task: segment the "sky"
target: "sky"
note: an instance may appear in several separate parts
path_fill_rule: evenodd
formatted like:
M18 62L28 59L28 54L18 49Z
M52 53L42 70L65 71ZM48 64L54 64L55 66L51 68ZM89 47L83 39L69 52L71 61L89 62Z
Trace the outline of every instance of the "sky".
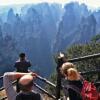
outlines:
M72 1L78 1L81 5L81 3L85 3L87 5L91 7L96 8L100 7L100 0L0 0L0 5L7 5L20 4L25 4L34 3L47 2L53 3L53 2L65 4L66 3L68 3Z

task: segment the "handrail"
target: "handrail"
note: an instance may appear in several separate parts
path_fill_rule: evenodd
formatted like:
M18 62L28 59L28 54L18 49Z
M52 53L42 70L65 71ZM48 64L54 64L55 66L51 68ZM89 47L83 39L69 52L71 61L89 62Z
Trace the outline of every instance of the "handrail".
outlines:
M54 99L56 99L56 97L55 96L48 93L45 89L41 88L38 84L34 83L35 86L46 94Z
M0 99L3 100L7 99L7 96L6 96L2 98ZM0 91L4 90L4 87L2 87L1 86ZM13 85L17 82L15 81L11 83L13 84ZM3 76L2 77L3 79Z
M94 54L81 57L70 59L67 60L70 62L75 62L79 61L87 59L85 60L89 59L94 58L96 58L100 57L100 53L96 53L98 54ZM0 79L4 77L2 76L0 76Z
M49 81L45 78L42 77L38 75L37 78L50 85L54 87L56 87L56 85ZM4 78L2 77L4 76L0 76L0 79Z
M34 85L36 87L43 92L48 95L48 96L54 98L52 99L56 99L56 97L55 96L50 94L44 89L37 84L35 82ZM5 100L7 97L6 96L1 99L1 100ZM1 89L0 87L0 91L4 90L4 87L2 87ZM13 83L13 84L17 82L16 81L14 82Z
M56 87L56 85L49 81L47 79L40 76L37 76L37 78L50 85L54 87Z
M100 53L96 53L98 54L94 54L81 57L70 59L67 61L72 62L76 62L89 59L96 58L100 57Z
M56 99L56 97L55 96L50 94L44 89L37 84L35 82L34 85L36 87L43 92L48 95L48 96L54 98L52 99ZM4 100L8 97L4 96L6 97L1 98L1 100Z
M1 86L0 91L4 90L4 87L2 87ZM13 84L13 85L17 82L15 81L11 83Z
M76 62L86 60L93 58L97 58L100 57L100 53L96 53L98 54L94 54L81 57L70 59L65 59L67 58L63 55L62 57L60 54L60 58L58 55L57 68L56 67L57 71L57 74L58 72L57 77L57 83L56 86L57 84L56 92L56 96L57 100L60 99L60 94L61 82L61 78L60 71L59 70L63 63L68 62ZM98 74L99 77L97 78L100 78L100 75Z
M89 71L80 72L81 75L92 74L96 74L100 73L100 69L98 69Z
M81 72L79 73L82 75L91 74L95 74L100 73L100 69L96 70L89 71ZM50 85L54 87L56 87L56 85L49 81L47 79L40 76L37 76L37 78ZM0 91L1 91L5 88L3 86L1 89L0 87ZM3 78L3 76L0 77Z
M2 87L1 86L0 91L4 90L4 87Z
M54 99L56 99L56 97L55 96L50 94L44 89L37 84L35 82L34 85L35 86L40 90L46 94ZM49 84L49 85L53 85L51 86L56 87L56 85L47 80L47 79L40 76L38 76L39 79ZM81 73L83 75L89 73L89 71ZM100 82L96 82L95 85L98 84L96 85L100 85ZM1 91L5 88L3 86L1 89L0 87L0 91ZM4 100L8 97L5 97L0 100ZM96 74L96 71L95 69L95 71L91 71L91 72L95 72L95 73L92 74ZM100 70L98 71L99 73L100 71ZM13 84L15 83L14 81Z
M100 53L96 53L98 54L94 54L81 57L70 59L67 61L72 62L76 62L89 59L93 58L97 58L100 57ZM44 82L45 82L50 85L54 87L56 87L56 85L49 81L47 79L40 76L37 77L37 78L43 81ZM99 70L94 70L85 72L81 72L82 75L89 74L95 74L100 72L100 68ZM49 96L50 96L55 99L56 97L52 95L51 95L45 90L35 83L34 85L42 91L44 92ZM1 91L5 88L3 86L1 89L0 87L0 91ZM5 97L0 100L4 100L8 97ZM0 76L0 79L4 78L2 77L4 76ZM97 83L100 84L100 82Z
M35 83L34 82L34 86L35 86L43 92L54 99L56 99L56 97L55 96L50 94L45 90ZM4 100L8 97L4 97L0 100ZM100 82L98 82L96 83L100 85ZM63 87L63 86L62 85L62 87Z

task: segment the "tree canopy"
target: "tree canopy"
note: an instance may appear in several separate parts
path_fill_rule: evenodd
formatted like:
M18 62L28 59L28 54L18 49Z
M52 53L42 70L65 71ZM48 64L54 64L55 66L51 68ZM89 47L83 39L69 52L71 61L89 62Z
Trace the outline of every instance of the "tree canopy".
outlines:
M100 53L100 40L99 42L100 38L100 35L97 35L93 37L89 43L83 44L77 44L73 45L66 50L65 53L68 59L70 59L84 56L93 54ZM79 71L83 72L84 71L89 71L97 69L100 69L100 58L94 58L96 59L91 59L78 62L75 62L76 67ZM92 80L97 81L98 76L96 75L91 76L93 75L91 75L86 76L84 77L86 78L91 81L93 81L90 79L94 79ZM50 77L50 81L54 83L56 83L56 72L54 72ZM55 93L54 87L53 89L51 86L46 86L46 88L50 91L48 92ZM91 77L93 78L90 78Z

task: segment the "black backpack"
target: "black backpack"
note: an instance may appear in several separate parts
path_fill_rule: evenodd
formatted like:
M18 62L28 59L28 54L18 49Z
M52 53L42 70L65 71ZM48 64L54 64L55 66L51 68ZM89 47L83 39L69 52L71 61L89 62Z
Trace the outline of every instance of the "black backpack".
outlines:
M29 92L31 93L20 93L16 96L16 100L41 100L41 97L39 93Z

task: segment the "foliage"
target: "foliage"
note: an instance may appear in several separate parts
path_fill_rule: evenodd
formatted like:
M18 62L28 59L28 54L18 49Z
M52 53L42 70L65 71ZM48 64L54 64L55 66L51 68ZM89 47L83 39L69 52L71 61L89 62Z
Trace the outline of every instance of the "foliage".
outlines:
M100 49L99 46L100 48L100 44L98 43L89 43L91 44L81 45L75 45L70 48L67 53L68 54L68 58L74 58L88 55L92 54L99 53ZM97 62L97 59L93 60L95 59L92 59L88 60L88 64L87 61L83 61L79 63L78 61L79 65L77 66L81 71L86 70L87 70L87 65L91 71L92 68L95 69L94 66L95 64L95 66L99 66L99 62ZM82 63L81 67L80 64L80 63Z
M91 43L83 44L77 44L72 46L66 50L65 54L67 54L67 58L70 59L79 57L93 54L98 53L100 52L100 42L98 41L99 39L99 35L95 35L97 36L93 37L91 41L89 42ZM78 70L82 72L85 71L96 70L94 69L99 68L100 64L100 58L94 58L96 59L91 59L78 62L75 63L76 66ZM53 73L50 78L50 80L54 83L56 83L56 76L54 75L57 75ZM91 75L88 75L88 78L86 75L85 78L87 78L89 80L94 79L96 82L97 75L92 77ZM54 93L54 89L55 88L51 88L50 86L47 86L47 90L48 88L49 92ZM53 92L51 92L52 90Z
M91 41L90 43L86 44L74 45L67 50L67 55L69 59L71 58L75 58L79 57L93 54L98 53L100 52L100 43L96 41ZM75 63L77 67L80 71L85 71L94 70L99 67L100 63L100 58L95 58L97 59L91 59L82 61Z
M47 85L46 84L45 89L49 91L49 93L53 94L54 96L56 92L54 88L55 87L49 86L51 85ZM50 77L50 81L55 84L56 84L56 75L57 77L56 72L54 72Z
M98 34L92 38L91 41L96 42L100 42L100 34Z

